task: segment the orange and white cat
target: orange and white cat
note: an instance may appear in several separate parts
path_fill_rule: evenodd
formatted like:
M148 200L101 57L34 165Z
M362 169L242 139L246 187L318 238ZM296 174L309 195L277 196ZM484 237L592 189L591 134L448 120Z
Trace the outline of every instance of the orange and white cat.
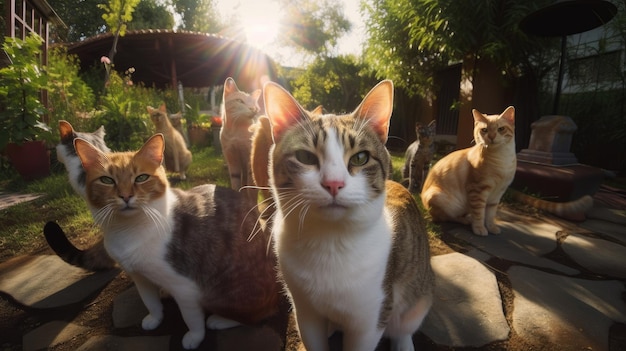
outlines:
M250 163L251 147L251 140L253 133L253 125L257 122L259 111L258 99L261 95L261 90L256 90L250 94L243 91L239 90L233 78L228 77L224 83L224 87L222 109L222 119L223 123L220 133L220 141L223 154L227 164L232 189L239 190L243 187L249 187L254 185ZM257 191L255 188L247 188L243 191L249 199L256 201Z
M157 109L147 105L147 110L155 127L156 133L162 133L165 140L165 147L164 162L166 170L170 172L175 172L179 173L181 179L186 179L186 172L192 161L192 153L187 149L187 145L183 136L180 132L173 127L168 116L166 105L163 104Z
M182 346L188 349L198 347L204 338L206 329L223 329L243 324L255 324L276 313L280 299L280 285L276 277L274 254L267 250L271 233L256 230L257 207L239 192L209 184L202 185L186 190L171 188L162 167L164 144L163 135L157 134L150 138L138 152L104 153L86 141L79 138L75 142L76 151L86 172L86 185L87 203L96 224L103 230L105 250L124 270L134 282L149 314L142 321L143 330L151 330L159 326L164 316L160 293L161 288L174 298L189 330L182 339ZM58 236L65 236L59 227L46 225Z
M452 221L471 225L473 233L477 235L499 234L500 230L495 221L497 209L502 196L513 180L516 168L515 131L515 109L511 105L499 115L486 115L476 110L472 110L474 121L474 146L452 152L437 162L428 173L421 194L422 203L429 211L433 221Z

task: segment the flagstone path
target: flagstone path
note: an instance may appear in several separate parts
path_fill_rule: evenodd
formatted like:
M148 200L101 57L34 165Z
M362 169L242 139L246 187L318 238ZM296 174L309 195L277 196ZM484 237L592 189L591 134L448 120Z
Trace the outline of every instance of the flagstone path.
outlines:
M573 223L549 216L531 216L503 206L498 213L503 234L479 237L472 234L469 227L447 223L442 225L443 237L457 252L434 256L432 262L436 277L435 301L432 309L415 339L417 345L429 350L447 350L458 348L506 349L512 339L523 340L524 349L551 350L626 350L626 209L607 208L598 203L583 223ZM79 350L179 350L182 336L186 329L172 301L166 302L166 322L154 331L144 331L139 327L146 310L131 283L111 302L110 316L113 326L110 330L93 330L72 320L50 320L40 325L25 327L20 344L0 343L0 349L29 351L56 347L62 350L65 344L77 345ZM113 281L128 278L118 270L94 273L70 266L54 255L19 256L0 264L0 292L10 297L9 303L17 309L51 311L94 303L94 297ZM290 318L286 307L279 316L262 325L241 327L219 332L209 331L199 350L284 350L289 339L285 335ZM387 349L389 343L381 343L380 350Z

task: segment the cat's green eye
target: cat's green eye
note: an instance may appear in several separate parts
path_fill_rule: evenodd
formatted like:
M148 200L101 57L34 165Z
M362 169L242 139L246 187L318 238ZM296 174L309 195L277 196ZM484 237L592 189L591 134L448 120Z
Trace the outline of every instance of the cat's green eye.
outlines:
M482 133L484 134L488 132L488 129L486 128L482 128L481 130L481 134Z
M105 176L101 176L99 179L102 183L112 185L110 184L115 184L115 182L111 177Z
M298 150L295 152L295 156L298 161L306 165L317 165L318 163L318 159L316 155L306 150Z
M135 178L135 182L137 183L141 183L146 181L150 176L147 174L141 174Z
M499 132L501 133L505 131L505 127L499 127L498 129L498 133Z
M369 153L366 151L361 151L352 156L349 161L351 166L362 166L366 164L369 160Z

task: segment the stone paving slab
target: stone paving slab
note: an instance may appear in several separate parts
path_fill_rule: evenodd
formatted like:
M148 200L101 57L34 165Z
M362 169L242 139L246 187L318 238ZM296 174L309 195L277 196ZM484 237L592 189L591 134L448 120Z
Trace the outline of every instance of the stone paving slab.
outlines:
M35 308L50 308L64 306L79 302L105 286L118 274L119 270L114 269L106 271L93 273L68 264L55 255L43 255L41 256L20 256L0 264L0 291L12 296L15 300L24 305Z
M496 278L485 266L476 260L460 253L453 253L444 255L434 256L431 261L436 277L436 285L433 306L423 325L420 330L437 344L455 347L461 346L468 347L479 347L495 341L507 340L510 330L502 309L502 302Z
M609 236L625 244L626 244L626 231L625 229L626 225L621 225L613 222L609 222L601 220L590 219L580 224L580 227L584 228L593 233L602 234Z
M518 216L510 222L500 221L501 234L497 235L481 236L474 235L469 226L455 225L445 231L451 235L466 242L477 249L487 253L491 256L534 266L552 269L570 275L579 274L579 270L557 263L542 256L555 250L557 246L556 233L562 229L552 224L538 222L528 217Z
M626 247L606 240L594 238L578 234L572 234L567 237L562 245L563 250L575 261L589 270L598 274L607 275L611 277L622 278L626 279Z
M149 313L143 302L139 294L135 285L134 285L114 298L112 315L115 328L123 328L132 326L141 325L142 319Z
M586 214L587 218L600 220L614 223L619 224L626 227L626 211L617 209L597 207L593 207L593 208L589 210Z
M30 332L26 333L23 337L23 351L31 351L49 348L68 341L77 336L86 333L89 329L89 328L70 323L63 321L53 321L45 324Z
M548 342L558 346L561 350L608 350L609 329L615 322L626 323L626 306L622 298L625 291L623 283L618 281L594 281L561 276L519 266L513 266L507 271L514 291L513 329L523 338L537 343Z

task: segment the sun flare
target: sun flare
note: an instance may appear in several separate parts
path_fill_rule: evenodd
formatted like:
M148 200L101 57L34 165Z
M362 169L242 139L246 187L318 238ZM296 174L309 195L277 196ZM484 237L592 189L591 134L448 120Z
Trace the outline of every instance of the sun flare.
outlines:
M249 45L262 49L267 49L276 39L279 33L279 23L281 14L281 10L278 4L275 0L267 0L249 1L241 0L237 1L227 0L219 0L218 7L226 18L235 18L242 27L246 38Z

